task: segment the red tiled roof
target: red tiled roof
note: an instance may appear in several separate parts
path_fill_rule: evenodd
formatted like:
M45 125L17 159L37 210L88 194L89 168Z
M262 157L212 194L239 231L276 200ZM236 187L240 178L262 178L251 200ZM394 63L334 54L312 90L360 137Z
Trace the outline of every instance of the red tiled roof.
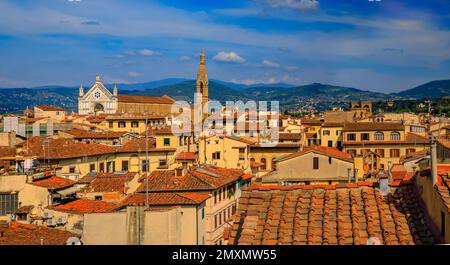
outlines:
M41 105L43 106L36 106L36 108L37 108L44 111L64 111L64 109L59 107L46 105Z
M157 192L159 193L148 193L148 202L150 206L185 205L196 205L200 204L210 197L208 194L187 192L180 193L170 192L161 192L163 193ZM145 205L147 200L146 194L135 194L131 195L122 201L121 205Z
M63 132L74 136L74 138L89 139L103 139L118 138L122 137L125 133L126 132L94 132L78 129L70 129L72 130L67 130Z
M310 147L309 147L304 150L284 156L276 160L278 161L282 161L296 157L302 155L312 152L314 152L322 154L327 156L331 156L336 158L345 160L350 162L354 162L350 154L343 152L342 152L337 149L329 147L319 146L312 146Z
M153 192L170 191L190 191L209 190L213 190L237 180L245 173L239 169L231 169L215 167L201 166L201 167L190 171L183 176L176 176L174 170L160 170L154 171L150 174L148 182L149 182L149 191ZM143 182L136 192L146 192L146 182ZM143 181L146 178L144 173L139 180Z
M123 174L107 173L99 173L88 183L90 184L81 191L85 193L96 192L118 192L125 193L126 191L125 186L126 188L126 183L130 181L135 177L137 173L127 173Z
M301 140L301 133L279 133L279 140Z
M329 188L325 185L318 187L309 186L301 189L290 187L278 190L270 189L255 189L243 190L238 209L242 214L234 215L231 234L229 240L229 244L273 245L277 244L300 245L336 245L367 244L367 240L372 237L378 238L382 244L390 245L423 244L433 244L438 242L424 218L426 213L422 212L419 199L414 195L414 185L401 186L395 189L394 193L388 195L388 199L384 198L378 190L370 187L361 187L356 184L341 187Z
M126 142L123 146L118 149L118 152L126 153L131 152L145 152L146 150L146 139L144 138L139 138L135 139L132 139ZM166 151L169 152L173 152L177 150L174 148L156 148L156 139L152 138L148 138L147 140L148 144L147 144L149 153L150 152L156 152L160 151L162 152Z
M33 185L49 189L50 190L66 188L71 186L75 184L76 182L71 180L55 176L51 177L34 181L32 184Z
M155 97L136 95L125 95L119 94L118 97L118 101L124 103L140 103L161 104L171 104L175 102L174 100L169 97L165 96L159 97Z
M93 143L86 143L76 142L71 139L45 139L45 137L36 136L32 137L22 144L23 146L23 153L29 155L34 155L40 158L57 159L72 158L105 154L112 153L116 151L117 147L113 147L101 144Z
M76 237L76 235L70 232L53 228L43 227L45 226L39 226L32 224L26 224L15 222L11 222L10 224L4 225L0 225L0 231L3 235L0 239L0 245L65 245L67 241L70 237Z
M405 126L400 123L382 122L359 122L355 123L345 123L343 131L403 131Z
M196 160L197 158L196 154L193 152L180 152L176 157L177 160Z
M77 214L94 213L100 213L111 212L118 208L118 204L102 201L92 200L81 198L62 204L55 206L48 206L47 208L52 210L71 213Z

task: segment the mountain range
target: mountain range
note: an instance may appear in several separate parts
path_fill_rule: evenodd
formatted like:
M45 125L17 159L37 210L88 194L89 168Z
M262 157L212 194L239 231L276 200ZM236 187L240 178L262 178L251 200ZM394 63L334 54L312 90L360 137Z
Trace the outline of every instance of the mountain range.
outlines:
M398 93L384 93L369 91L348 87L317 83L299 86L282 83L245 85L211 79L209 83L209 98L221 101L252 100L279 101L281 109L298 109L304 106L312 106L318 110L329 109L333 106L344 106L348 101L361 100L368 100L377 101L411 99L415 100L440 98L446 96L450 96L450 80L440 80L432 81ZM28 88L0 88L0 113L13 112L20 112L27 107L38 105L54 105L63 107L69 111L77 111L78 87L51 85ZM168 95L178 100L186 100L192 102L195 89L195 80L191 80L179 78L169 78L145 83L127 84L117 84L120 93L127 94L155 96ZM104 85L111 90L113 84Z

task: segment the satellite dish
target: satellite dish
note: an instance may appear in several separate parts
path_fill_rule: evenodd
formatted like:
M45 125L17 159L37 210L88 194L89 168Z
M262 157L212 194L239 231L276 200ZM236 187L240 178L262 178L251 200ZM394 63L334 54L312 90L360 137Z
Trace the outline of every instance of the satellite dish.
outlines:
M66 245L81 245L81 242L79 238L77 237L71 237L66 241Z
M370 237L367 241L366 245L367 244L368 245L381 245L381 242L379 238L375 237Z

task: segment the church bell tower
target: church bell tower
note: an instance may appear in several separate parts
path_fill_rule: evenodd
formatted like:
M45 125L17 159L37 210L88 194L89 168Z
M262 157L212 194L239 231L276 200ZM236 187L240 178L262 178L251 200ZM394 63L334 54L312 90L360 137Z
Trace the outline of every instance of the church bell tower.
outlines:
M207 75L205 59L204 50L202 49L201 51L199 68L198 71L196 82L196 92L202 94L202 105L204 106L207 104L208 100L208 79Z

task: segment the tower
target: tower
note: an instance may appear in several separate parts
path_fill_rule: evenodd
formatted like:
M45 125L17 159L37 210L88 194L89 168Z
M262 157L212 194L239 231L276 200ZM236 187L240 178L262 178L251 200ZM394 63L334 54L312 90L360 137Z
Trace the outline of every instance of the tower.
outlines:
M202 49L201 51L199 68L198 71L196 82L196 92L202 94L202 105L204 106L208 101L208 79L207 75L205 59L204 50Z

